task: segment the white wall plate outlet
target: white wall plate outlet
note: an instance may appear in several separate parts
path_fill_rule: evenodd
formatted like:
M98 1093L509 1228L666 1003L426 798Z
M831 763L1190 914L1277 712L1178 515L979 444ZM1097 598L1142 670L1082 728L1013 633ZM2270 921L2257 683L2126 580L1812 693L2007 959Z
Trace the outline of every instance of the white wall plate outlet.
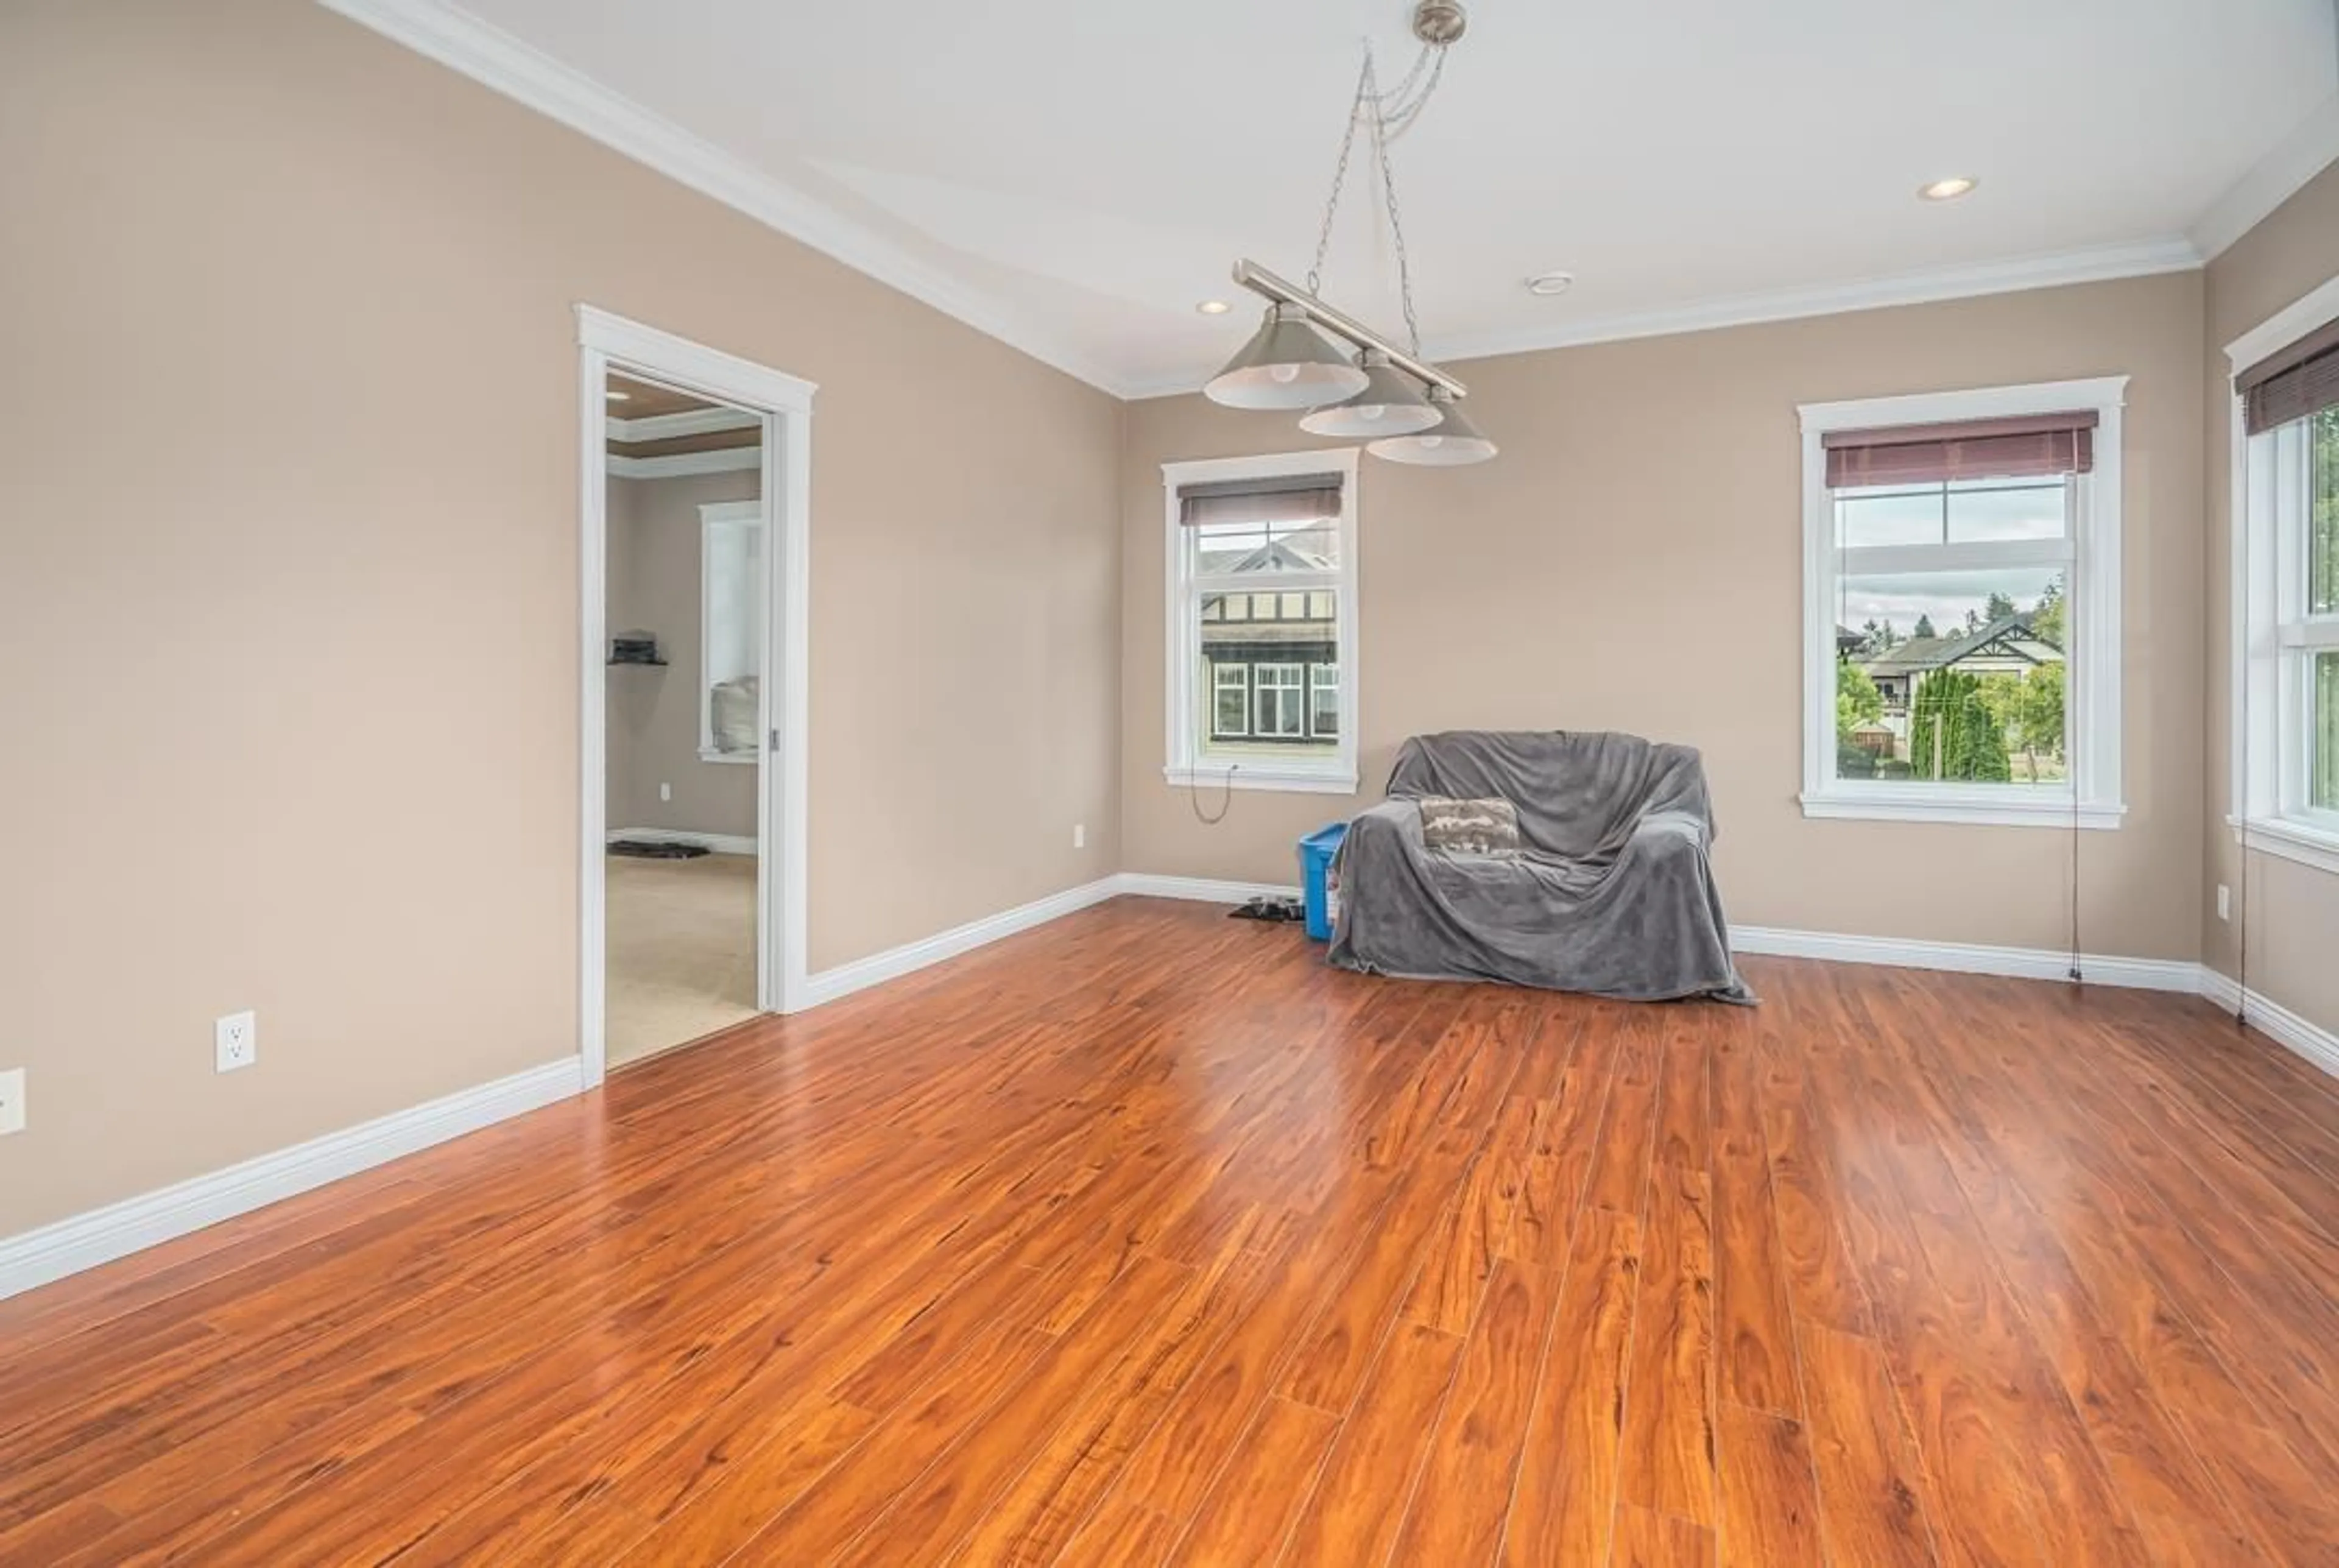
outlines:
M252 1066L256 1060L256 1014L246 1011L219 1018L215 1023L215 1064L217 1072L224 1073Z
M26 1125L26 1070L20 1068L0 1072L0 1137L23 1131Z

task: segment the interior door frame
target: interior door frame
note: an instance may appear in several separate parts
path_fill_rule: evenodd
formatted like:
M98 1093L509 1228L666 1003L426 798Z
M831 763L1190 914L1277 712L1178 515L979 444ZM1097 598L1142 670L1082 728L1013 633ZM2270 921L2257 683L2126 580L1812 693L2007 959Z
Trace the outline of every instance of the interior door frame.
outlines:
M810 468L814 383L580 302L576 307L579 354L580 528L579 990L578 1050L587 1088L599 1084L606 1073L607 926L605 869L608 825L607 794L607 373L613 368L745 408L763 419L760 494L765 514L765 618L758 730L763 738L757 805L758 1008L766 1012L794 1012L806 1004L806 839Z

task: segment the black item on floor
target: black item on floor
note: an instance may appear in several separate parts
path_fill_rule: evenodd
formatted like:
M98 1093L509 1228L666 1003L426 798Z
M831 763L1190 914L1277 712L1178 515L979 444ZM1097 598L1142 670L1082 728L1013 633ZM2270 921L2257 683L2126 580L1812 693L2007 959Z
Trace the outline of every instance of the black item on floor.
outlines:
M1253 898L1242 906L1229 912L1230 917L1276 922L1299 922L1305 920L1305 910L1300 899L1290 897L1260 896Z
M708 848L700 844L685 843L656 843L630 840L621 840L609 843L608 850L609 854L631 858L666 860L682 860L704 856L711 853Z

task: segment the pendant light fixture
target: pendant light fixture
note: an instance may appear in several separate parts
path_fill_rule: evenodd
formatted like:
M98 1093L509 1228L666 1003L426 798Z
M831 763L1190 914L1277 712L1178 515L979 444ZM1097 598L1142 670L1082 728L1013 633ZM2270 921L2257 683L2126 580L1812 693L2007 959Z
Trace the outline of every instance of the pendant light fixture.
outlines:
M1308 433L1367 441L1367 450L1392 460L1428 466L1450 466L1487 460L1497 449L1461 414L1464 383L1420 357L1407 256L1387 148L1416 122L1439 84L1447 49L1464 35L1467 18L1460 0L1416 0L1411 21L1423 49L1399 85L1385 94L1379 89L1372 51L1367 44L1305 288L1295 286L1246 259L1236 263L1233 281L1270 301L1268 317L1252 338L1203 389L1214 402L1247 409L1313 409L1299 423ZM1321 300L1321 276L1359 124L1366 129L1376 161L1395 254L1406 334L1403 347ZM1358 350L1352 364L1326 334Z
M1498 448L1471 424L1459 405L1443 387L1432 385L1426 391L1427 403L1443 417L1436 426L1417 433L1373 440L1366 449L1373 455L1394 462L1424 467L1460 466L1488 460L1497 454Z
M1395 370L1387 352L1367 348L1358 352L1356 364L1367 380L1367 387L1344 401L1321 408L1300 419L1300 429L1312 434L1367 440L1416 432L1437 424L1442 414L1426 399L1421 383Z
M1309 324L1306 312L1295 306L1274 302L1256 334L1205 388L1206 396L1226 406L1252 410L1304 409L1335 402L1367 390L1369 377Z

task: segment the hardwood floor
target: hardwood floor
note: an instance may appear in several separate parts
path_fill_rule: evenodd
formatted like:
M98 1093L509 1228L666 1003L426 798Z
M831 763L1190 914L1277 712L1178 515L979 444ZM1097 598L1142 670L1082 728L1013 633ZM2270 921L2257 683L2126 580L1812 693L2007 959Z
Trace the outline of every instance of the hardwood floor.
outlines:
M2339 1086L2191 999L1788 961L1748 961L1763 1007L1659 1006L1337 974L1298 934L1189 906L1124 899L793 1021L758 1022L624 1074L601 1091L0 1306L0 1563L197 1563L1382 1564L2333 1563L2339 1553Z

